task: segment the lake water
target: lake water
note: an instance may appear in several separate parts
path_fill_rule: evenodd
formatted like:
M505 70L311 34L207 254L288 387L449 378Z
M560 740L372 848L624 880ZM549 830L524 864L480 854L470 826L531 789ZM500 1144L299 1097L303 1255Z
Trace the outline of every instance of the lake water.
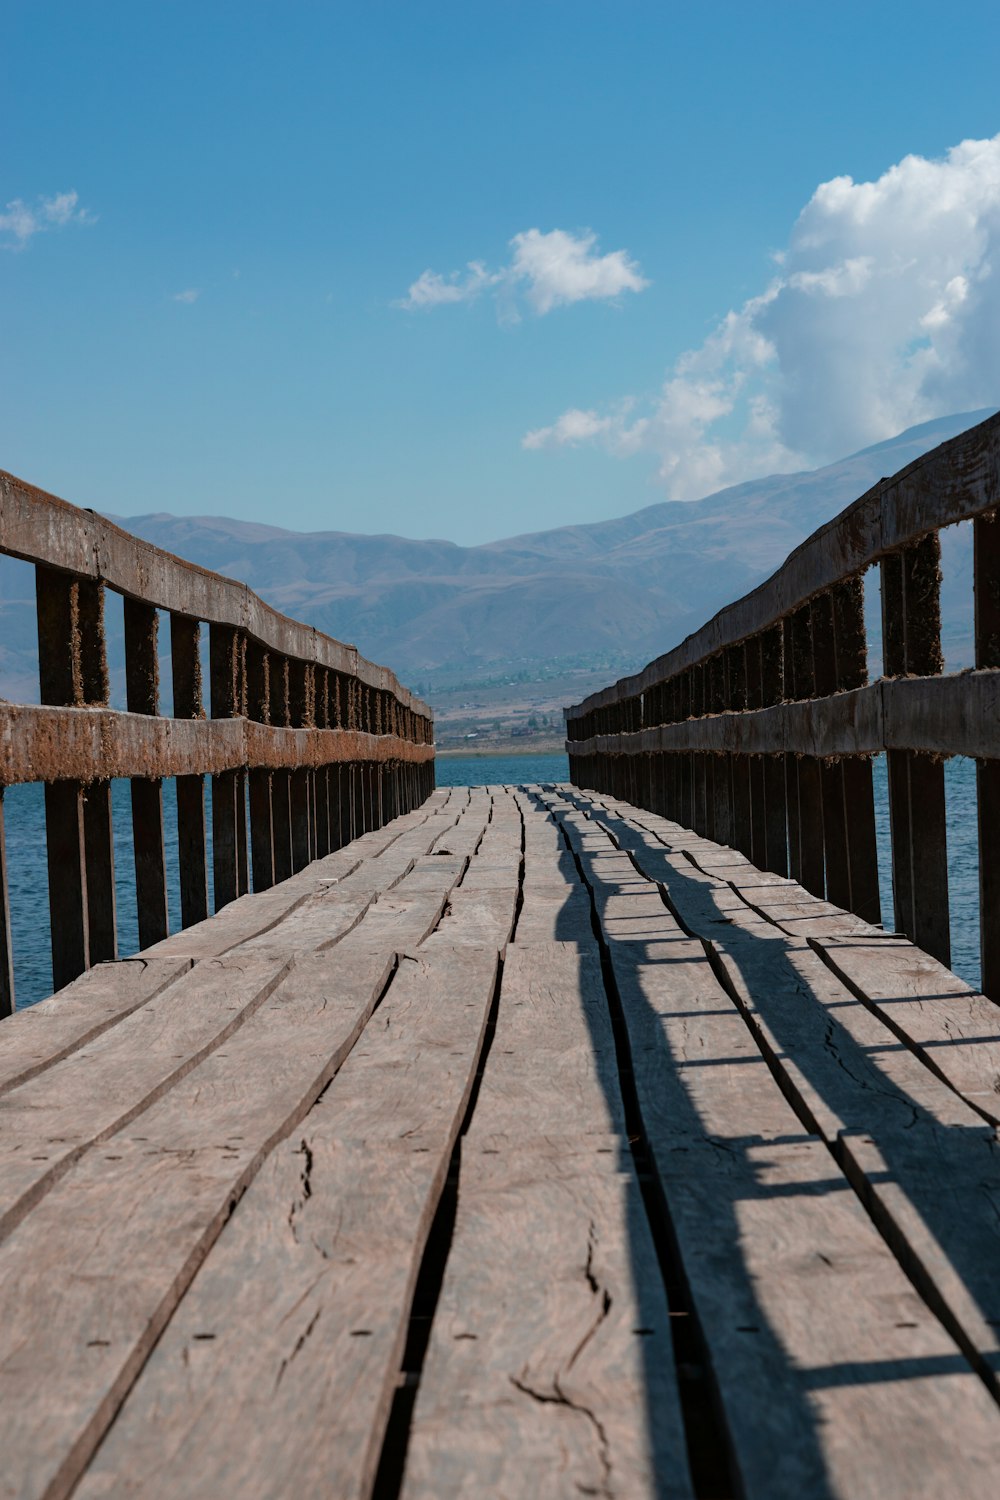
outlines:
M45 845L43 788L37 784L8 788L4 801L17 1004L19 1008L36 1002L51 991L51 962ZM952 966L973 987L980 983L978 920L978 859L974 762L957 757L946 764ZM563 782L569 777L566 755L545 755L444 757L436 762L438 786ZM112 786L120 954L124 957L138 951L134 890L130 793L128 781L115 781ZM889 831L885 756L875 758L875 798L883 924L892 927ZM179 926L180 903L176 835L176 808L173 782L164 782L163 806L169 905L172 931ZM206 778L206 814L210 829L210 781Z

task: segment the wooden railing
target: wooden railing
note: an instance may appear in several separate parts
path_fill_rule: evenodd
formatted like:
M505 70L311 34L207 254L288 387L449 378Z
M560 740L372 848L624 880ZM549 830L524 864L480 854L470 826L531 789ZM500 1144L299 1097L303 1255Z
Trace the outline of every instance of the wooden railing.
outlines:
M977 759L981 950L984 992L1000 1001L1000 523L1000 416L994 416L879 483L796 549L771 578L640 672L566 710L571 779L578 785L632 800L741 850L759 866L797 879L810 891L877 923L880 919L872 754L887 751L895 926L946 964L950 957L944 758L959 754ZM940 600L940 529L968 519L974 523L975 670L943 676ZM880 568L883 677L869 683L863 573L876 561Z
M211 854L215 910L248 891L251 868L254 890L264 889L351 838L422 802L434 785L433 725L429 708L400 685L391 670L370 663L354 649L274 611L244 585L179 559L86 512L0 472L0 551L35 564L41 706L0 702L0 1016L14 1007L6 856L3 843L2 788L20 782L44 782L54 988L59 988L94 963L118 956L110 779L130 777L139 940L141 949L168 935L162 779L176 776L181 921L185 927L209 915L204 776L211 774ZM111 709L104 623L105 589L123 595L127 712ZM158 673L158 610L169 614L173 716L161 714ZM200 644L201 622L209 624L210 696L203 695Z

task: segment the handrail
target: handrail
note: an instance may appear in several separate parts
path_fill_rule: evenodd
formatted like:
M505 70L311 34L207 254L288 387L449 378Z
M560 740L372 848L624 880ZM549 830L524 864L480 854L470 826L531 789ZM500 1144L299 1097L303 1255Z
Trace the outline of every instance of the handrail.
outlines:
M899 930L947 964L950 950L943 758L958 754L976 758L980 856L980 926L984 992L1000 1000L1000 524L1000 413L935 449L879 483L801 544L769 579L649 665L566 710L570 778L579 785L624 796L738 848L762 868L793 877L809 890L877 924L880 914L871 755L887 751L895 918ZM976 671L944 675L940 615L940 530L967 519L974 523ZM863 573L877 562L881 586L883 677L869 685Z
M353 645L342 643L271 608L245 584L196 565L131 534L93 511L83 510L0 470L0 552L102 583L121 594L174 613L237 628L266 648L354 676L369 686L392 693L404 705L428 720L432 716L427 704L400 685L393 671L368 661Z
M59 988L99 961L118 956L110 780L130 778L140 948L166 937L169 927L163 837L162 778L175 776L183 927L209 915L204 776L212 775L212 863L215 911L253 888L264 890L330 850L422 802L434 785L433 721L429 707L400 685L394 673L367 660L354 648L272 610L246 585L178 558L106 521L0 471L0 552L35 564L41 705L0 704L0 1017L12 1010L14 997L2 808L2 789L18 782L44 782L54 988ZM105 589L123 595L127 710L110 708L104 618ZM173 713L162 714L159 695L158 610L169 615ZM201 622L209 624L209 696L202 691Z
M771 627L814 596L857 575L884 556L912 544L930 532L991 512L1000 502L1000 412L917 459L891 477L883 479L795 548L774 574L748 594L725 607L673 649L650 662L641 672L623 678L565 710L568 723L582 718L595 709L607 707L644 692L721 651Z

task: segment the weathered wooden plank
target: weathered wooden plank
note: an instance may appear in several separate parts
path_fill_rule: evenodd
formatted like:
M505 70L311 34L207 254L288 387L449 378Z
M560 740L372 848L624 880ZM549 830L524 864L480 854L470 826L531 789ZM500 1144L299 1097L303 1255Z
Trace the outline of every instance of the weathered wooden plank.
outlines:
M78 1492L79 1496L122 1495L360 1496L369 1492L402 1352L409 1304L424 1243L472 1084L493 990L496 953L470 951L404 961L376 1015L325 1095L286 1143L274 1151L233 1215L155 1350Z
M507 949L494 1037L469 1130L469 1139L481 1141L488 1137L581 1137L591 1135L626 1135L614 1042L596 939L591 935L589 947L581 951L575 944L555 942L522 947L516 943Z
M819 939L818 947L833 969L925 1063L978 1110L1000 1125L1000 1011L996 1004L976 992L936 960L901 937L884 937L867 940L860 935Z
M48 999L18 1012L4 1021L0 1039L0 1092L5 1092L27 1080L94 1039L185 974L192 967L189 958L149 959L145 957L95 967Z
M270 1148L299 1121L346 1056L385 984L392 962L384 953L357 953L349 972L336 975L325 957L308 960L258 1011L251 1029L233 1039L232 1049L213 1054L99 1153L91 1153L46 1197L0 1250L0 1379L0 1436L6 1456L0 1494L23 1497L68 1494L201 1262ZM129 1458L129 1479L143 1493L155 1480ZM170 1448L170 1432L159 1425L156 1446ZM174 1496L187 1490L174 1478L167 1490Z
M496 947L499 952L505 949L512 931L518 898L517 886L498 889L469 888L464 881L452 891L441 925L430 937L424 947L429 950L468 946L479 947Z
M123 1128L233 1034L271 994L288 968L288 959L268 956L205 960L93 1040L0 1097L0 1235L8 1234L86 1151Z
M628 1030L639 1102L732 1436L744 1492L751 1496L940 1495L977 1487L1000 1459L1000 1430L993 1402L953 1341L911 1287L846 1182L829 1150L791 1109L773 1079L777 1053L760 1054L757 1027L747 1027L713 973L701 943L686 938L664 909L658 942L650 930L644 943L617 941L625 904L645 899L603 877L593 832L584 838L579 813L564 819L595 888ZM810 1005L800 978L793 1013L800 1031L834 1026L841 1011ZM912 1125L913 1111L899 1088L883 1080L883 1093ZM698 912L714 946L728 919L718 912L714 931ZM781 947L790 944L758 917L747 915ZM712 888L712 880L689 866L691 886ZM830 1068L849 1066L842 1047ZM671 886L672 900L683 895L678 878Z
M982 1118L941 1081L940 1071L935 1075L845 985L805 942L786 936L739 901L732 890L701 873L680 857L638 852L639 863L663 880L672 904L690 930L711 942L720 971L803 1119L828 1142L888 1233L894 1236L910 1274L929 1279L926 1294L934 1299L953 1335L984 1370L1000 1371L1000 1290L993 1271L1000 1248L1000 1148ZM893 1191L879 1166L871 1179L862 1165L865 1141L888 1167Z
M593 936L590 904L585 891L564 886L548 887L536 883L526 884L524 902L518 918L514 936L517 944L560 942L588 944Z
M458 1215L452 1247L416 1402L402 1494L407 1499L489 1495L514 1500L533 1495L577 1497L581 1494L685 1500L692 1496L671 1345L669 1313L657 1259L627 1144L619 1137L553 1143L517 1136L470 1137L463 1142Z
M368 879L360 873L406 834L417 831L425 825L429 815L423 809L403 816L384 828L364 835L267 891L242 897L214 916L147 949L144 956L189 956L193 958L219 956L270 930L292 913L315 892L327 883L343 883L358 873L355 888L375 890L383 883L378 879ZM409 853L387 877L389 881L409 865Z

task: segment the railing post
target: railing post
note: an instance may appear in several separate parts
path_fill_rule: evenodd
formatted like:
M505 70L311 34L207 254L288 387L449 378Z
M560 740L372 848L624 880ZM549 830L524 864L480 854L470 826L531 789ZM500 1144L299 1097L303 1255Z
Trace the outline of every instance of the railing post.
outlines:
M208 893L204 778L203 774L188 774L176 777L176 790L181 910L181 924L184 929L208 917ZM170 617L173 714L177 718L198 720L204 717L203 691L200 652L200 623L197 619L172 613Z
M158 778L132 777L131 792L139 945L141 949L166 937L169 933L162 814L162 781ZM153 716L159 713L157 640L158 636L158 614L153 606L126 596L124 610L127 705L129 712Z
M979 856L980 940L983 992L995 1001L1000 1001L1000 759L977 761L977 805ZM1000 525L994 513L974 520L975 592L975 666L982 668L1000 668Z
M762 757L762 771L765 812L765 867L782 876L788 875L788 843L786 821L786 787L784 762L780 755L772 754ZM783 628L778 623L761 635L761 706L769 707L780 703L783 695Z
M315 857L325 857L331 850L329 763L323 763L313 772L315 792L316 818ZM317 667L315 671L315 719L317 726L323 729L330 729L330 674L327 668Z
M751 844L751 860L761 868L767 868L765 787L764 778L764 757L757 755L747 756L748 765L749 801ZM746 704L749 711L763 707L763 682L762 645L760 635L747 640L745 644L746 679Z
M950 961L950 940L944 774L943 761L910 751L888 751L896 925L915 943L947 965ZM936 532L882 561L883 601L883 649L886 676L902 674L935 675L943 670L940 642L940 543Z
M797 766L798 817L800 874L798 878L805 889L821 899L825 895L823 815L819 762L811 756L796 757ZM807 603L795 611L791 618L792 667L795 699L812 699L815 695L810 617L810 607Z
M731 844L750 859L751 851L749 757L741 753L734 753L729 758L730 762L732 819ZM726 662L728 707L735 712L746 710L746 654L744 644L726 648L725 657Z
M798 789L798 757L793 753L785 753L784 759L785 795L788 845L788 875L801 884L802 860ZM792 615L786 615L782 622L782 675L783 679L782 702L795 701L794 645Z
M248 772L250 829L250 853L254 892L269 889L275 883L272 805L272 772L265 768L253 768ZM247 715L249 719L266 725L270 725L270 654L259 642L247 640Z
M117 931L114 848L110 781L96 780L84 788L84 834L87 887L89 954L90 964L117 959ZM80 579L77 583L81 691L83 705L103 706L109 702L109 685L104 624L104 587L98 580Z
M15 994L10 927L9 900L3 802L4 789L0 785L0 1020L12 1014L15 1006Z
M878 924L881 919L872 763L869 757L846 757L840 763L848 861L849 891L848 907L865 921ZM832 591L837 687L845 691L860 688L868 683L867 640L864 616L864 583L860 576L839 583Z
M80 782L67 780L45 784L46 834L53 978L53 989L59 990L90 966L90 955L85 842L83 815L83 790ZM39 656L40 699L43 704L72 705L82 703L82 684L78 584L69 575L38 565L36 569L36 602ZM9 929L5 936L9 950Z
M215 906L216 911L245 893L248 883L246 856L245 813L241 772L226 771L212 776L213 866ZM212 622L210 626L210 667L211 711L213 719L238 717L243 707L242 655L238 630L234 627ZM242 839L239 830L240 822L244 826Z
M844 785L841 761L819 764L826 887L827 899L846 910L850 907L850 882ZM838 689L838 676L832 593L828 591L812 599L810 606L814 694L819 698L830 696Z

